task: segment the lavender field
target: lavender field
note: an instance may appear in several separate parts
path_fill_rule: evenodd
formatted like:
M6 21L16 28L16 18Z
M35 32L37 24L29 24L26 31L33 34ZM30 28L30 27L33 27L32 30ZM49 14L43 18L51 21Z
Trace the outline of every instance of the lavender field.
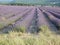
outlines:
M0 45L60 45L60 7L45 6L5 6L7 5L4 6L0 5Z
M50 27L48 28L52 31L59 31L60 29L60 7L50 7L42 6L44 7L40 6L0 6L0 32L3 33L8 33L10 31L16 31L20 32L18 31L23 32L32 33L36 33L40 32L41 28L39 27L44 26Z

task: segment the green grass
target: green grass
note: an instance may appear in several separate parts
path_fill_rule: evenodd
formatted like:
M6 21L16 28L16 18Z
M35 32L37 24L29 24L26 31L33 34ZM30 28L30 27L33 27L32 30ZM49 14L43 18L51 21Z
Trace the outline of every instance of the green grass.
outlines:
M0 28L4 27L2 26L4 25L0 24Z
M10 32L7 34L0 34L0 45L60 45L60 35L56 35L53 31L52 33L47 26L41 26L41 28L40 26L41 30L39 34L38 35L27 33L29 34L20 32L16 32L12 31L14 32Z
M24 29L26 28L21 26L21 27L16 26L18 27L13 28L12 31L19 32L20 32L24 33L26 29Z

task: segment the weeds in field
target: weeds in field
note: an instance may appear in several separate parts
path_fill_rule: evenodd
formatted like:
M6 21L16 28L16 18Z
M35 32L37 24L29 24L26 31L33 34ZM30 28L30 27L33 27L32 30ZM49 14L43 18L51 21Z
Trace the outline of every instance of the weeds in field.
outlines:
M12 31L19 32L25 33L23 32L25 32L25 28L23 27L16 27L12 29Z
M0 23L0 28L4 27L2 26L4 25Z

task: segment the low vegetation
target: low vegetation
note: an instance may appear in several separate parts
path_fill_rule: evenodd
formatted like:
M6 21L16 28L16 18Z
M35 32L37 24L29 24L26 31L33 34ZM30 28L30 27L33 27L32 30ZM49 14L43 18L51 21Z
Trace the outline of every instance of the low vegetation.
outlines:
M39 34L38 32L37 36L36 34L24 33L20 32L12 31L7 34L0 34L0 45L60 45L60 36L55 34L54 32L51 32L47 26L41 26L41 30Z

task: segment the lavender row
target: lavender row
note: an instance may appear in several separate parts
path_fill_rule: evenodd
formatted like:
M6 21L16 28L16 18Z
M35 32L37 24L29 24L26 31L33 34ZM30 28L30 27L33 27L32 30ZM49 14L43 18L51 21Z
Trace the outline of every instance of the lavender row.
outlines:
M38 33L40 31L38 27L38 13L37 8L35 8L34 15L28 27L27 32L32 33Z
M54 17L55 15L55 17L60 19L60 14L50 11L47 12L50 12Z
M45 9L55 12L60 14L60 7L44 7Z
M19 8L13 7L16 9L5 7L7 8L1 8L0 13L0 17L9 18L19 14L27 10L29 8L24 7L26 8Z
M54 25L59 29L60 27L60 19L59 19L55 17L50 13L49 12L45 12L47 16Z
M44 28L43 26L45 26L49 28L51 30L57 30L55 26L51 23L45 13L43 12L39 9L38 10L38 17L39 21L38 22L39 28L43 27Z
M18 15L15 17L12 18L14 19L9 19L8 22L5 23L8 24L3 27L7 27L11 24L14 24L18 19L22 18L22 16L27 15L25 14L32 10L33 9L30 9L20 15Z
M22 30L26 30L25 31L28 29L28 25L29 26L32 19L33 18L35 9L33 9L23 21L17 23L16 25L17 29L18 27Z
M53 9L41 8L44 9L46 11L50 12L52 15L60 19L60 14L54 11L56 11L55 9L53 12Z

